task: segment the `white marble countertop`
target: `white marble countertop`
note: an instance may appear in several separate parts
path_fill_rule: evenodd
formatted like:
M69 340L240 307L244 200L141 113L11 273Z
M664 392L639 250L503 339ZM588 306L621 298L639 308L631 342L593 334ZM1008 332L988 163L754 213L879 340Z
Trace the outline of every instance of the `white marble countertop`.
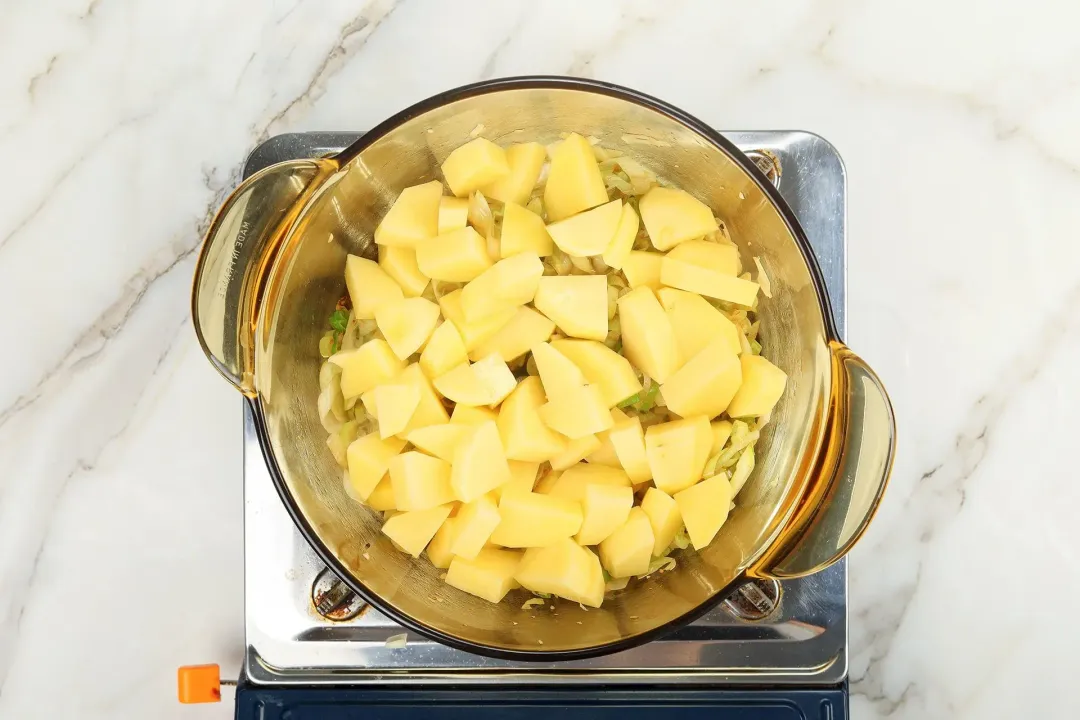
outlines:
M1057 0L963 2L959 0L738 2L466 2L402 1L137 3L128 0L64 0L9 6L0 29L0 326L6 350L0 392L0 718L227 718L232 704L184 708L175 702L175 667L184 663L216 662L235 675L242 650L240 401L204 360L192 333L188 302L194 255L209 214L235 184L245 154L260 140L283 131L366 128L423 96L480 78L527 73L579 74L625 84L661 97L723 129L812 129L839 146L849 171L849 341L881 373L892 393L900 424L900 452L887 502L851 562L852 705L855 718L1065 717L1079 665L1076 630L1062 611L1080 591L1080 491L1069 455L1080 419L1075 368L1080 367L1080 7Z

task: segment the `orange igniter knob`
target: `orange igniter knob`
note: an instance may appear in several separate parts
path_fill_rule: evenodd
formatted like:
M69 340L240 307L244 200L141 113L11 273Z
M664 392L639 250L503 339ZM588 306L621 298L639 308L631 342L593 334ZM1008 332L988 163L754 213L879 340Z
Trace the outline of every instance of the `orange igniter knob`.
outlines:
M221 690L220 669L217 664L179 666L177 675L178 699L180 703L200 703L221 702Z

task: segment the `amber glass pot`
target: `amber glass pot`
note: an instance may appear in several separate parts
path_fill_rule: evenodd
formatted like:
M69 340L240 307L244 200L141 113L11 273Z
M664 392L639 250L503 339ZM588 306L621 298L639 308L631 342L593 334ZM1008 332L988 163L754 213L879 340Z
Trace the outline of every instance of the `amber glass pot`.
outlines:
M797 220L773 186L730 141L686 113L641 93L602 83L564 78L531 77L491 81L456 89L416 104L376 127L336 157L282 162L249 177L224 204L210 226L197 266L193 297L194 326L209 360L250 402L272 479L300 531L326 563L373 606L406 627L452 646L488 655L547 661L613 652L649 640L703 614L750 576L795 577L821 570L844 555L862 535L881 500L894 454L894 420L889 400L876 375L838 339L821 274ZM739 496L736 509L707 550L676 552L677 567L608 597L599 611L560 602L558 613L535 617L514 594L497 606L445 585L436 569L395 549L380 532L380 514L353 501L343 489L342 472L327 448L317 409L320 358L317 348L327 318L344 289L343 270L347 253L376 257L373 230L402 187L433 179L441 162L479 126L486 138L501 144L531 140L550 143L569 130L599 138L603 146L624 150L662 177L705 201L727 224L749 263L758 255L771 279L772 298L760 298L761 341L768 357L789 375L787 387L758 443L756 468Z

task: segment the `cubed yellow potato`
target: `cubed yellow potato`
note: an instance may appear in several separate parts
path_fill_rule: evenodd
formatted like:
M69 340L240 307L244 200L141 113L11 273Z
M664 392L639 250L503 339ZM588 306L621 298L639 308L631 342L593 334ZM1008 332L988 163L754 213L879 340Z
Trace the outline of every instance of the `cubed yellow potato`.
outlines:
M449 419L448 415L430 380L425 376L418 363L412 363L404 369L394 382L409 384L417 388L420 396L419 402L408 423L402 432L397 435L403 439L410 432L419 428L447 423Z
M397 438L381 439L378 433L372 433L352 441L347 448L346 454L350 484L355 495L365 501L369 500L370 496L388 471L390 462L404 448L405 442Z
M442 569L448 568L454 557L451 547L457 534L456 518L451 516L444 521L426 548L426 555L434 567Z
M546 155L545 146L535 142L513 144L506 148L505 155L509 170L508 174L480 188L485 196L506 203L516 203L522 205L527 202L539 177Z
M403 370L404 364L395 354L387 342L380 339L371 339L358 348L336 353L329 358L329 362L341 368L340 384L343 397L347 400L359 396L377 385L393 379Z
M783 371L762 356L746 354L741 357L742 384L727 408L728 414L732 418L764 415L771 411L784 392L787 376Z
M449 321L445 321L436 327L420 355L419 364L426 376L430 379L446 373L455 367L468 361L468 357L463 340L455 325Z
M596 436L592 435L568 441L566 450L549 461L554 470L564 470L578 463L601 447L601 442Z
M610 534L599 546L599 555L603 567L613 579L646 574L648 570L655 542L651 525L645 512L639 507L634 507L630 511L625 521Z
M689 488L676 493L674 497L691 542L696 550L701 550L708 546L727 519L733 495L731 485L724 473L704 480Z
M536 477L541 463L535 462L527 462L512 460L508 460L511 476L510 480L497 488L492 493L497 501L501 501L502 496L508 492L532 492L534 488Z
M535 308L554 321L561 331L568 336L603 341L608 332L607 295L607 278L603 275L582 275L578 276L545 276L540 278L534 301Z
M441 169L451 191L456 197L465 197L475 190L507 176L510 170L505 150L487 139L478 137L452 151L442 164Z
M474 559L485 544L500 521L500 516L495 500L489 495L485 494L463 505L456 518L457 532L451 551L454 555L468 559Z
M699 295L681 290L664 287L657 292L659 301L664 308L674 331L681 358L691 358L699 353L714 337L722 336L736 354L741 352L740 331L727 317Z
M706 416L698 416L651 426L645 432L646 453L656 487L672 495L696 483L701 477L712 442L712 431Z
M597 439L601 442L601 447L586 457L586 462L621 469L621 464L610 438L610 430L621 422L627 420L628 416L617 408L611 408L609 412L612 418L613 424L611 429L596 433Z
M731 348L725 337L715 337L702 351L690 359L661 385L661 391L668 410L684 418L697 415L704 415L711 419L725 411L742 383L742 373L739 357Z
M457 444L452 462L450 482L457 499L463 502L470 502L510 481L510 472L495 422L489 421L478 425Z
M661 288L661 267L664 254L645 251L631 251L624 260L622 269L629 285L633 289L641 287L646 287L655 291Z
M434 237L438 234L439 206L443 191L442 184L436 180L403 189L394 203L375 230L375 242L384 246L396 246L413 247L420 241Z
M466 322L476 322L500 313L507 307L515 307L533 301L540 278L543 273L543 265L536 253L527 251L500 260L466 285L461 291L461 306Z
M500 330L516 314L516 308L508 306L488 317L472 323L466 322L461 302L461 290L459 289L444 295L438 300L444 316L453 323L460 335L467 351L471 350Z
M555 323L532 308L523 306L517 308L514 316L495 334L477 345L469 354L470 358L476 360L495 353L508 363L524 355L535 345L548 341L555 330Z
M697 294L749 307L753 305L759 288L758 284L751 281L723 274L685 262L665 257L661 264L661 282L666 285Z
M430 280L421 273L416 261L415 251L411 248L403 246L380 246L379 251L379 265L399 286L405 297L418 297L422 295Z
M353 314L359 319L374 319L376 307L388 302L401 301L404 297L401 288L388 273L375 262L355 255L348 255L346 262L345 277L347 289L353 305Z
M585 376L574 363L548 343L539 343L531 348L533 356L547 399L555 399L574 392L586 384Z
M669 252L666 257L699 266L725 275L736 276L740 273L741 265L738 249L732 245L718 243L700 239L685 242L677 246Z
M599 387L605 403L610 408L643 389L629 360L597 341L576 339L560 339L552 342L550 346L561 353L580 369L587 382Z
M663 383L681 364L673 328L667 316L652 290L641 286L618 299L617 303L622 332L623 348L624 355L630 362L655 381Z
M500 254L504 259L523 252L531 252L541 257L553 255L554 243L541 217L518 204L511 202L505 205L500 241Z
M364 503L374 510L382 512L383 511L396 510L394 499L392 484L387 473L379 481Z
M711 456L720 452L730 437L732 430L732 423L727 420L717 420L710 423L713 439L709 454Z
M550 490L554 487L561 477L563 471L555 470L549 470L535 483L534 492L542 494L550 494Z
M572 440L577 439L606 430L614 424L599 388L592 385L585 385L566 392L549 401L537 410L539 417L548 427Z
M415 247L418 266L423 274L433 279L450 282L467 282L472 280L493 264L487 250L487 241L471 225L418 243Z
M683 190L667 188L657 186L648 191L640 200L639 205L642 220L654 247L662 251L670 249L683 242L697 238L718 230L718 225L711 209L706 205Z
M405 430L420 401L420 389L414 385L408 384L386 383L373 389L376 414L380 436L384 440Z
M511 548L542 547L573 536L580 528L583 517L580 503L562 498L534 493L512 493L503 493L499 506L500 522L490 539L493 544Z
M640 504L642 510L648 518L653 531L654 541L652 555L659 558L672 543L676 535L683 526L682 517L676 502L671 496L659 489L653 487L648 489Z
M601 543L626 521L633 505L633 489L628 486L619 486L596 484L590 484L585 487L582 500L583 518L581 528L574 539L581 545L595 545Z
M591 607L601 607L605 588L602 569L597 556L568 537L545 547L534 547L525 551L515 574L515 580L523 587L533 592L550 594Z
M652 479L652 471L649 465L644 440L644 434L639 417L634 417L616 424L608 433L609 439L614 448L621 466L633 484L639 484Z
M468 198L463 198L443 196L440 200L439 209L438 235L465 228L467 223L469 204Z
M388 537L400 548L414 557L419 557L450 513L452 507L448 504L425 509L402 512L388 519L383 526L382 531Z
M531 462L546 462L566 451L568 444L567 438L548 428L541 420L536 411L547 402L540 378L531 376L523 379L501 405L496 424L508 459Z
M451 586L494 603L499 603L511 589L517 586L514 578L523 553L496 548L483 548L473 560L457 556L450 561L445 580Z
M434 331L440 315L439 307L434 303L422 297L412 297L400 301L383 303L375 310L375 320L385 339L398 357L403 360L418 352Z
M410 431L406 436L406 440L421 451L447 462L452 462L454 449L468 431L468 427L464 425L445 423L423 427Z
M449 400L471 406L498 405L516 387L516 380L504 361L496 354L490 354L476 363L460 365L443 375L435 378L433 382L436 390Z
M622 268L631 251L639 229L639 218L633 207L628 204L624 204L621 209L621 213L619 223L615 233L607 248L603 251L602 258L606 264L617 269Z
M615 200L548 225L547 230L556 245L568 255L583 257L602 255L615 237L622 215L622 200Z
M392 457L389 464L389 472L393 489L396 509L404 511L420 510L450 503L456 499L450 484L450 464L442 460L414 451L409 451Z
M556 145L552 152L551 161L544 192L543 200L549 219L553 222L569 217L577 213L607 202L609 197L596 159L588 140L576 133L571 133L566 139Z
M451 424L457 424L469 426L479 425L490 421L495 423L498 418L498 412L490 408L457 404L454 409L450 421Z
M593 484L609 486L630 488L631 484L628 476L620 469L601 465L582 463L577 463L560 473L559 477L549 484L545 485L545 494L582 503L586 487Z

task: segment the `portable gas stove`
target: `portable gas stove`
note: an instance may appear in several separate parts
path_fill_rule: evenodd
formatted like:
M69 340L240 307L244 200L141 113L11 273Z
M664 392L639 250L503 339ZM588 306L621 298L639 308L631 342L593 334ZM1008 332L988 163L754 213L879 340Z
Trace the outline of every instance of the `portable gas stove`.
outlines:
M440 712L442 717L472 717L485 712L511 718L554 711L575 717L625 717L671 711L680 717L745 718L847 718L847 647L846 569L843 561L810 577L785 582L748 584L710 614L669 636L617 654L573 662L525 663L475 656L409 633L405 647L387 647L387 641L405 630L367 606L324 567L293 526L264 465L251 416L245 411L244 435L246 656L236 694L236 718L374 718ZM803 132L734 132L725 134L753 158L780 191L802 223L822 269L841 331L845 320L845 170L835 148L818 136ZM245 176L278 161L331 154L344 148L359 136L345 133L310 133L275 136L255 149L246 161Z

